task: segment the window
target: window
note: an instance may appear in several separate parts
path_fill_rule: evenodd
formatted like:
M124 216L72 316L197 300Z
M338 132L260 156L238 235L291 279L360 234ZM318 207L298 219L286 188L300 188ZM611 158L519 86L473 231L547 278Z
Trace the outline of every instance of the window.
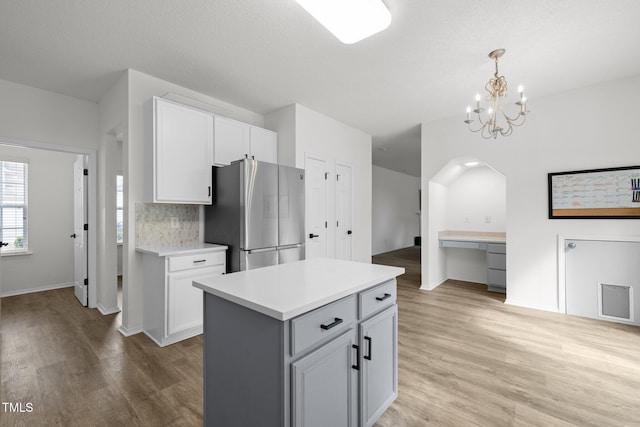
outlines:
M4 161L0 160L0 237L3 243L8 244L2 248L2 253L19 252L26 252L28 247L27 216L27 199L28 165L26 162L10 161Z
M116 175L116 221L117 243L123 243L123 175Z

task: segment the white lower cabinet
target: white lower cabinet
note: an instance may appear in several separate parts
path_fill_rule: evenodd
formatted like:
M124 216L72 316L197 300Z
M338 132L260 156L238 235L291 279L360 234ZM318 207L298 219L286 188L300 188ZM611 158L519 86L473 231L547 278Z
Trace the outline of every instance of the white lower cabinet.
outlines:
M194 254L163 256L155 254L145 253L143 257L143 332L161 347L201 334L203 330L203 292L192 285L193 281L204 280L225 274L226 268L226 254L224 250L217 249L212 251L205 251Z
M192 286L193 280L201 280L220 275L225 273L225 269L224 264L216 267L198 268L184 272L168 275L167 316L167 335L170 336L183 331L198 327L202 329L203 319L203 298L202 291Z

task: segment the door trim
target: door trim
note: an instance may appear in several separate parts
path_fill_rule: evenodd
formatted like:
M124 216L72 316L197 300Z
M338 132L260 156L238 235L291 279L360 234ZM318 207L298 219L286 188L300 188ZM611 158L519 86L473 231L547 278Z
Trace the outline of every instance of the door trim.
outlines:
M79 147L13 138L0 137L0 143L12 146L24 147L65 153L83 155L87 156L87 169L89 170L88 181L88 201L87 199L89 231L87 231L88 245L88 277L89 281L88 290L89 294L88 303L88 308L96 308L98 288L97 277L97 228L98 224L97 219L97 150L88 148Z

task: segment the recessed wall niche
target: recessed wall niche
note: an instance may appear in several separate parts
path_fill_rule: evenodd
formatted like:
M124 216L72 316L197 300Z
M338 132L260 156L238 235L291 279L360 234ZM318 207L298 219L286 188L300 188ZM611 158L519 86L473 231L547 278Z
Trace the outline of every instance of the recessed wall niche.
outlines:
M433 282L438 283L447 278L481 283L486 283L486 251L467 249L450 250L437 247L437 237L439 232L446 231L506 232L506 177L489 165L473 158L457 158L452 160L429 180L429 236L432 241L429 247L438 252L438 255L432 253L438 260Z

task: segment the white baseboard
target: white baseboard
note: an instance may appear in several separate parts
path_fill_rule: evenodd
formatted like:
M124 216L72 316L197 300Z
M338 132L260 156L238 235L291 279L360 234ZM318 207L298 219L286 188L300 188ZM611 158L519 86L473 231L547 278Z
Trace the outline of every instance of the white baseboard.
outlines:
M545 311L559 313L558 307L542 305L532 304L521 301L515 300L512 298L508 298L505 300L505 304L510 305L521 307Z
M17 290L12 291L0 292L0 298L20 295L38 292L60 289L65 288L72 287L76 284L73 282L68 283L58 284L41 286L32 288Z
M122 324L118 330L123 336L128 337L142 332L142 327L130 328L126 328Z
M121 311L119 307L115 306L110 308L103 307L100 303L96 308L100 311L101 314L105 315L109 315L113 314L118 313Z
M421 285L420 289L422 290L426 290L430 291L433 290L450 279L446 278L438 282L434 283L436 284L428 285L429 284L425 285L426 284Z

